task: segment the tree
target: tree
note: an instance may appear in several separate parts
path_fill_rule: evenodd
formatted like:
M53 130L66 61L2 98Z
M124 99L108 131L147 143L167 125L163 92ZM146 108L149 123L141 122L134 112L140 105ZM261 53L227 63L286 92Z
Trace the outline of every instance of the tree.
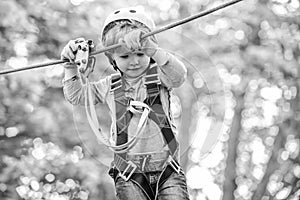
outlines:
M182 137L185 153L183 162L186 168L191 198L206 199L260 199L298 199L300 170L299 159L299 57L300 53L299 40L299 1L257 0L255 1L244 1L231 7L163 33L159 37L162 46L183 57L188 68L187 83L175 92L179 100L177 121L184 122L180 129L190 137ZM105 153L106 157L99 153L105 151L95 141L90 132L83 114L78 136L72 117L75 110L64 100L61 85L63 71L61 66L46 68L0 77L0 161L0 199L37 199L42 198L97 199L114 199L112 181L107 174L107 167L98 161L103 158L108 159L111 155ZM58 59L62 47L68 40L80 37L90 38L96 41L104 19L110 11L122 6L135 5L137 1L76 1L62 0L57 2L48 0L1 0L0 5L0 57L1 69ZM142 1L138 3L148 8L157 24L164 25L210 7L215 2L209 1L171 1L157 2ZM97 67L91 78L95 80L107 73L113 72L104 56L97 55ZM214 146L214 140L201 143L201 136L208 133L215 134L213 138L221 132L216 146L207 156L203 157L201 150ZM104 116L99 116L106 127L111 122ZM198 177L206 177L205 184ZM105 113L105 107L98 107Z

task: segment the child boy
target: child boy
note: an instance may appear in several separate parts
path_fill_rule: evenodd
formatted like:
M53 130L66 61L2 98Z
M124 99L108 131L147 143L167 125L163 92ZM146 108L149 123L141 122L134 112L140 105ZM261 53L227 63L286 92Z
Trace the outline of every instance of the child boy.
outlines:
M187 191L185 176L178 162L178 143L176 139L176 132L170 107L171 88L179 87L184 81L186 77L186 68L175 56L158 47L155 36L143 38L143 34L153 31L155 27L153 20L143 11L135 8L122 8L111 13L105 21L101 36L103 46L109 46L119 43L124 44L118 48L105 53L113 67L118 73L109 76L96 82L92 83L93 91L97 92L96 103L106 103L112 114L111 134L114 139L116 146L124 146L124 151L116 151L110 174L114 178L117 198L122 200L151 199L189 199ZM85 39L77 39L69 42L64 48L61 54L61 58L71 61L65 65L64 90L65 98L74 105L84 103L86 86L79 79L77 67L74 63L78 46ZM139 125L142 119L143 114L146 109L148 110L147 117L144 121L142 129ZM135 133L139 132L138 137Z

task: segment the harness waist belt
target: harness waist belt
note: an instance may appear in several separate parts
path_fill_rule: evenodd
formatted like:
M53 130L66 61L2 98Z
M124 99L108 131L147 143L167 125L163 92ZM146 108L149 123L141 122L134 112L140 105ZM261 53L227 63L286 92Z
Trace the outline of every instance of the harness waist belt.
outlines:
M131 162L135 163L142 172L149 172L158 171L162 171L164 167L164 165L170 154L169 151L165 151L161 152L145 153L133 154L129 154L129 152L126 156L126 160L133 161Z
M138 185L144 192L149 200L154 200L156 195L157 191L153 191L153 190L150 185L147 178L143 172L138 168L138 166L131 161L127 161L125 160L121 157L117 155L115 157L115 168L111 168L110 173L114 178L114 179L119 175L123 180L128 181L129 179ZM180 166L177 161L173 159L171 155L170 154L168 158L164 163L164 167L162 171L162 173L158 181L158 186L160 187L168 178L173 172L179 173L183 173L183 172Z
M124 160L121 156L117 155L115 155L115 167L117 168L112 168L111 171L115 180L118 174L123 180L128 181L129 179L136 183L144 192L149 200L154 200L155 198L155 194L150 185L147 178L143 172L139 170L139 168L132 161L128 161Z

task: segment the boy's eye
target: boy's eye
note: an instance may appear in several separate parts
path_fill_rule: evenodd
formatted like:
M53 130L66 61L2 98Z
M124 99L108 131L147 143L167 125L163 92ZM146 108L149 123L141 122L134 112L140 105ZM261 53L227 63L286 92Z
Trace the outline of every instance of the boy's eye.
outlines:
M144 56L144 53L137 53L137 56L142 57L140 56Z
M129 57L128 55L122 55L119 57L125 59Z

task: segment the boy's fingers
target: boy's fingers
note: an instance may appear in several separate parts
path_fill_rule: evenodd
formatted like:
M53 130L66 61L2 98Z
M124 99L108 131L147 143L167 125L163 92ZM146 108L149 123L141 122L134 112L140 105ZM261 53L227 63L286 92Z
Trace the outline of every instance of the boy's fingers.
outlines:
M65 46L62 51L61 54L61 59L64 60L69 60L68 55L68 53L66 49L67 46Z
M119 38L118 43L121 44L125 44L125 42L123 38Z
M138 45L137 41L135 41L134 39L129 41L129 45L131 50L134 50L139 48L139 43Z
M78 38L74 40L70 40L68 44L68 45L73 52L75 55L78 49L78 44L82 43L86 41L84 38Z
M122 46L129 50L130 50L130 48L125 41L124 38L120 38L118 41L119 44L122 44Z
M61 54L61 58L62 60L66 60L70 62L74 62L73 61L75 58L75 56L72 50L69 45L66 45L63 49Z
M141 41L140 43L141 35L141 31L139 30L135 30L131 32L124 36L124 41L128 49L133 50L142 48L141 47Z
M76 40L72 40L68 43L70 44L68 45L70 50L75 53L77 51L78 47L75 41Z
M131 49L131 47L129 35L125 35L123 39L123 41L125 45L128 49Z
M137 46L137 48L141 48L141 41L142 31L139 30L139 31L134 32L134 41Z
M73 63L67 62L69 63L64 63L64 67L68 69L72 69L78 67Z
M78 47L80 43L85 42L85 39L83 38L78 38L74 40L70 40L67 44L63 49L61 53L61 59L65 61L69 61L66 63L64 63L65 68L77 66L75 65L74 64L74 60L75 60L78 49Z
M142 47L142 40L141 42L142 38L143 33L144 34L142 30L139 30L135 32L136 36L135 37L138 50L139 49L143 48Z
M85 38L79 37L81 38L78 38L74 40L75 44L82 43L80 42L85 42L86 41Z
M70 59L70 61L73 61L75 58L75 56L73 52L72 51L68 51L68 53L67 54Z

